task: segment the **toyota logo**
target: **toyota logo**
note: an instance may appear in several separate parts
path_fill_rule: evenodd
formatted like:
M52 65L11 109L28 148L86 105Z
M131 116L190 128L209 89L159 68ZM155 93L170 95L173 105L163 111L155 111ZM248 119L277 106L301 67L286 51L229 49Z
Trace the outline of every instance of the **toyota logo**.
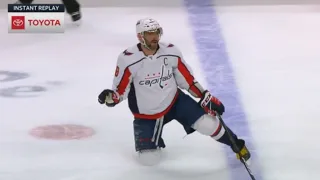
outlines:
M13 23L12 21L13 25L18 26L22 26L24 24L23 20L19 19L15 19L14 21L13 19Z

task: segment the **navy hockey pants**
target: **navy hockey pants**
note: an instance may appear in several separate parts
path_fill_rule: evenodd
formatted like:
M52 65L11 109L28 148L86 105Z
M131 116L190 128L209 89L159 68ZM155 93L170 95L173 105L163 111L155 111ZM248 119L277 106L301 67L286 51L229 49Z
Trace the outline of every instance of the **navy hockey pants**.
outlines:
M164 141L162 138L162 132L163 126L173 120L177 120L184 128L187 134L189 134L195 131L191 126L202 116L206 113L195 100L190 97L180 90L178 90L178 96L172 107L169 111L164 117L161 123L161 120L139 119L135 119L133 123L134 128L135 146L136 151L140 151L146 149L155 149L160 147L164 149L165 145Z

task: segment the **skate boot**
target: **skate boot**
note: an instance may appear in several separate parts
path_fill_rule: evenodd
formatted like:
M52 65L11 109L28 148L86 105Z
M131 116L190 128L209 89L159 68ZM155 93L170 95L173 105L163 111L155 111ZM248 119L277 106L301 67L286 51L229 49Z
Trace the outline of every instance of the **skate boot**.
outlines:
M19 0L17 0L14 4L31 4L33 0L25 0L24 3L23 3Z
M81 13L82 12L78 11L76 12L75 12L71 14L70 15L73 22L73 24L77 25L77 26L81 25L81 17L82 19Z
M251 155L249 151L245 145L245 141L241 139L238 139L237 141L237 145L240 149L240 151L236 150L233 146L232 149L236 154L237 159L243 158L249 165L250 163L250 161Z
M76 11L78 12L75 12L71 14L71 18L73 22L78 21L81 19L81 15L80 11Z

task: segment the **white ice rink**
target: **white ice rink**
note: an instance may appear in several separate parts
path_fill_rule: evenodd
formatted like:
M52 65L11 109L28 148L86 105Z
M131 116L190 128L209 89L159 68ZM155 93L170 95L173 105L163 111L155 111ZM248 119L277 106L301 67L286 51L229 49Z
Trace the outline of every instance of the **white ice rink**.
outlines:
M113 108L102 107L97 101L97 97L102 89L111 87L117 55L127 47L137 42L135 35L135 24L138 19L147 16L151 16L160 21L164 29L163 41L170 41L181 49L187 61L192 66L197 79L206 86L204 75L201 69L186 13L185 8L159 9L98 8L100 9L84 9L84 23L80 28L68 27L65 34L7 34L7 14L2 11L0 22L0 71L29 73L29 77L19 80L3 82L7 75L0 75L0 90L21 86L40 86L48 90L31 94L35 97L20 97L29 93L17 92L18 97L0 97L0 180L169 180L229 180L229 174L232 169L228 169L224 150L222 146L211 139L195 133L184 138L185 132L178 123L173 122L166 126L163 136L167 144L165 160L157 167L141 167L134 159L134 147L132 125L132 117L125 102ZM291 7L225 7L217 8L218 16L234 71L242 102L246 113L264 180L319 180L320 176L319 136L320 120L320 8L315 6ZM72 124L87 126L95 130L95 134L91 137L79 140L49 140L36 138L30 135L30 130L38 126Z

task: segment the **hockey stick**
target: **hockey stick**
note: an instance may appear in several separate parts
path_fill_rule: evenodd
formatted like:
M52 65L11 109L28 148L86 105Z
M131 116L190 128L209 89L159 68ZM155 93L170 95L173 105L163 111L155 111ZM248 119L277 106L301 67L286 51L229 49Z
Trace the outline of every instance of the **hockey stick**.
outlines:
M220 121L221 124L227 133L228 136L231 142L233 147L235 148L237 152L240 152L240 148L238 147L234 138L227 127L223 120L221 116L217 111L216 114L216 115ZM243 165L244 165L252 180L256 180L251 170L245 160L241 157L240 156L240 160Z

